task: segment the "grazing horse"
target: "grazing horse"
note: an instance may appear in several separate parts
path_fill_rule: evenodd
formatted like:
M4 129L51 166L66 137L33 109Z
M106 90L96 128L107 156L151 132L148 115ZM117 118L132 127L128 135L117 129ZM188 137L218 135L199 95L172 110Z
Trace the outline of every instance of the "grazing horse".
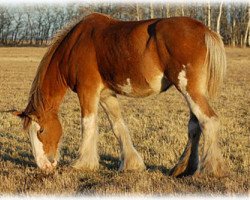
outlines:
M121 161L120 170L141 170L146 168L141 157L133 146L128 130L123 120L117 98L117 94L135 97L142 97L166 91L170 86L174 86L184 97L190 109L190 118L188 126L188 140L185 149L176 166L170 171L171 175L180 177L200 172L216 175L220 175L222 171L222 157L217 145L217 133L219 126L218 118L208 102L208 98L215 94L223 80L226 68L226 62L224 46L220 36L196 20L186 17L178 17L163 19L155 19L140 21L121 21L102 14L94 13L83 18L72 25L65 27L55 38L41 61L31 88L28 104L23 112L14 111L14 114L22 118L24 129L28 130L35 159L39 169L50 170L56 166L59 158L59 144L62 133L62 128L58 118L58 109L68 88L77 93L81 109L81 128L82 140L79 150L79 158L74 162L73 166L78 169L91 170L98 169L99 161L97 146L98 135L97 122L97 112L99 102L105 111L111 124L114 133L119 142L121 150ZM203 154L199 164L198 148L201 132L204 136Z

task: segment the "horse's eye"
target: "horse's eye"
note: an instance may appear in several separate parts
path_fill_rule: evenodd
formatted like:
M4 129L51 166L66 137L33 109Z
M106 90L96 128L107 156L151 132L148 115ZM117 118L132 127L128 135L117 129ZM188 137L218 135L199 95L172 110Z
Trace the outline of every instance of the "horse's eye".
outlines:
M44 131L44 127L43 129L42 126L38 132L40 134Z

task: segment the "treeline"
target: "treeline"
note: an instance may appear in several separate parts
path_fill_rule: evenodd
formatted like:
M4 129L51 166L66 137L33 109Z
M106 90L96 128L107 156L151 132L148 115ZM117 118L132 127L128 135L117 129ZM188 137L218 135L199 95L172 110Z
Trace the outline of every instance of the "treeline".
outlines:
M249 26L250 28L250 7L249 3L214 3L212 4L208 3L184 4L162 3L134 4L130 3L124 4L115 4L107 3L103 4L99 3L93 4L84 4L76 3L60 5L50 4L12 6L0 5L0 46L30 46L34 45L39 46L48 44L50 40L57 31L63 28L63 26L75 18L87 15L93 12L98 12L108 14L116 18L124 20L138 20L154 18L161 18L177 16L187 16L198 19L211 28L221 34L226 45L246 47L244 46L250 46Z

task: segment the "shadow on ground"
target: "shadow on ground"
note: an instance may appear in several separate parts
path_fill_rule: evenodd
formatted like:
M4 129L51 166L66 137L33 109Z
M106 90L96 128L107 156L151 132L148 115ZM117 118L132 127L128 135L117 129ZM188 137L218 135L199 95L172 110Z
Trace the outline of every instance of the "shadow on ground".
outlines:
M29 152L25 149L22 147L24 146L28 143L26 139L22 139L15 135L13 135L6 133L1 133L0 136L0 141L4 141L6 140L6 136L11 141L7 143L5 142L0 142L0 161L6 162L10 162L11 163L18 166L29 167L35 167L36 165L34 161L34 158L31 152Z
M146 165L146 167L149 172L154 171L159 171L163 174L165 175L169 175L170 169L167 168L161 165L160 166L154 165Z

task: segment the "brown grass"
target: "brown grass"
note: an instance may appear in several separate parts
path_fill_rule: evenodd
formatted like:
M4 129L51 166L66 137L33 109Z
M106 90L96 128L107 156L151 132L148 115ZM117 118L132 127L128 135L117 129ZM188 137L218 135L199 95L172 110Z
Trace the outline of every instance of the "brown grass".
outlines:
M222 126L219 136L223 155L230 173L228 177L222 178L205 177L199 178L190 177L179 179L168 176L169 169L174 166L183 150L187 139L187 124L189 111L182 97L173 87L166 93L141 99L135 99L123 97L119 97L123 110L123 114L130 130L134 145L141 154L147 167L146 171L138 173L129 172L123 173L117 171L119 163L119 149L118 144L112 132L108 121L101 108L99 112L99 125L100 129L99 142L99 149L101 166L99 171L90 173L73 170L70 165L76 156L80 138L80 111L76 94L68 92L61 107L60 114L61 120L64 130L64 136L61 151L61 158L59 166L52 174L45 174L36 167L32 153L28 136L21 128L20 120L8 113L0 113L0 194L62 194L73 195L81 193L88 194L152 194L156 195L179 194L249 194L249 120L248 116L249 110L250 49L235 49L227 48L228 67L227 76L221 94L212 104L220 117ZM45 48L0 48L0 111L15 108L22 110L26 105L29 91L39 62L45 52Z

